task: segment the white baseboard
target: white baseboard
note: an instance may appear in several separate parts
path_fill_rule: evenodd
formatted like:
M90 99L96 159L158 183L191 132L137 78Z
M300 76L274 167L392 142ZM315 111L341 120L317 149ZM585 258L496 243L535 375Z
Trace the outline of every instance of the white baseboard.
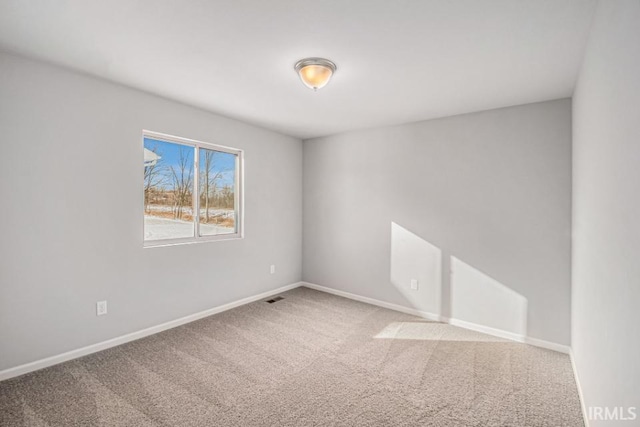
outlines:
M442 321L442 317L436 314L418 310L413 308L406 307L396 304L390 303L383 301L346 292L323 286L307 282L301 282L301 286L332 294L354 300L400 312L424 318L428 320L437 321Z
M555 351L565 354L570 355L571 351L571 347L570 346L552 342L530 337L525 337L524 342L530 345Z
M307 282L301 282L302 286L354 300L424 318L428 320L437 321L472 330L490 335L515 341L559 352L566 354L570 354L570 346L559 344L510 332L489 327L453 318L448 318L444 316L415 309L347 292Z
M179 326L218 313L243 305L266 298L273 295L302 286L400 312L417 316L428 320L442 322L491 335L516 341L564 353L570 355L570 347L538 339L522 336L508 332L456 319L450 319L440 315L342 291L327 287L306 282L298 282L292 284L196 313L158 325L98 343L53 356L0 371L0 381L18 376L110 348ZM574 366L574 374L579 385L577 374Z
M28 363L0 371L0 381L15 377L97 352L129 342L192 322L214 314L229 310L236 307L260 300L282 292L296 288L302 285L301 281L253 296L245 298L164 323L121 336L67 352Z
M511 340L523 343L525 341L525 337L519 334L474 323L454 318L449 318L447 323L452 325L471 330L483 333L489 335L497 337Z
M584 427L589 427L589 421L587 413L587 409L585 403L581 385L579 379L577 368L575 362L575 358L573 348L570 353L570 358L574 376L576 383L577 388L583 416Z

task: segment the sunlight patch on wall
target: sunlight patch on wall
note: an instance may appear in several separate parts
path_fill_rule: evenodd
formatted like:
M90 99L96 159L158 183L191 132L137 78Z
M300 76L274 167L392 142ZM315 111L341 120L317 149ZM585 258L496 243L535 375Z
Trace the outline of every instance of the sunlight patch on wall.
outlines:
M523 336L527 336L527 307L528 303L526 298L498 281L456 258L451 256L451 317L460 320L509 332Z
M391 267L390 281L414 308L434 314L441 315L441 250L437 247L392 221L391 228ZM417 280L417 289L411 289L411 280Z

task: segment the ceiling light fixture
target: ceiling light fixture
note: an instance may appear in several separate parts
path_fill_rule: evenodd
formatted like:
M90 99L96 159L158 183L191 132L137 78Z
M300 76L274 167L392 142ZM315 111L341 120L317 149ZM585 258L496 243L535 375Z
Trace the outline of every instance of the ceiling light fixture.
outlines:
M337 69L335 63L329 60L321 58L306 58L297 62L294 68L299 75L302 81L306 86L315 91L325 86L329 81Z

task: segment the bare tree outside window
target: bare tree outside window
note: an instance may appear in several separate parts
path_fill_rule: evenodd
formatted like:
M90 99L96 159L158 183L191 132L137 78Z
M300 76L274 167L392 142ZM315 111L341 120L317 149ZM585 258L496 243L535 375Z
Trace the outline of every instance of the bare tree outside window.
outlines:
M173 197L173 213L175 219L183 219L184 210L189 208L192 204L193 190L193 171L194 167L193 156L193 148L189 147L180 147L179 152L179 157L177 165L170 166ZM192 216L187 213L188 217L184 219L192 220Z
M200 158L200 169L201 173L199 194L200 200L200 235L205 236L214 233L223 234L226 227L231 232L235 232L236 217L235 212L235 158L233 154L200 148L199 154ZM215 229L203 227L204 224L216 225Z
M213 149L200 147L198 143L182 143L144 136L144 242L197 238L224 235L240 235L237 222L239 205L237 201L239 151L224 148L220 151ZM199 176L195 175L196 165L196 158L199 158L198 166Z
M153 196L152 192L156 191L163 186L164 181L166 178L163 172L162 156L158 151L158 147L155 146L151 149L144 148L145 161L144 166L144 181L145 185L144 190L144 199L145 213L149 213L149 205L150 201Z

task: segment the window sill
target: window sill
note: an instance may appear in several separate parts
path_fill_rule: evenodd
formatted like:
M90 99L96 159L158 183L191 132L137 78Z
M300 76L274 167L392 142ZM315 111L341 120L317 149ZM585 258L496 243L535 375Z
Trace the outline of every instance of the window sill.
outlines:
M235 233L233 234L229 234L201 237L195 238L173 239L146 241L143 244L143 249L152 248L174 246L195 244L216 242L232 240L240 240L245 238L241 233Z

